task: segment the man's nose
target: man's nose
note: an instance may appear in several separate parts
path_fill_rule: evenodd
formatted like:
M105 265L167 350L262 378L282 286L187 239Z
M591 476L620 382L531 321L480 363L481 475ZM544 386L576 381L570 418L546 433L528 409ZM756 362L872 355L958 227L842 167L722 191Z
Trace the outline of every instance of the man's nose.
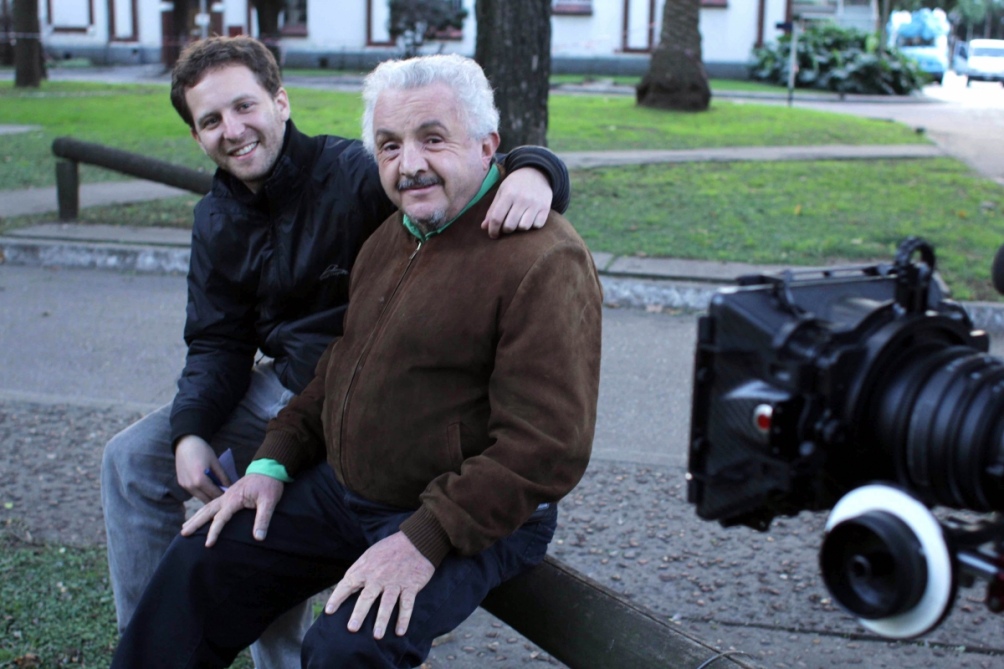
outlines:
M229 114L224 114L222 121L223 136L227 139L235 139L240 138L243 134L245 126L241 119L237 115Z
M400 166L402 173L409 175L413 175L426 170L427 165L423 149L420 143L407 142L402 145Z

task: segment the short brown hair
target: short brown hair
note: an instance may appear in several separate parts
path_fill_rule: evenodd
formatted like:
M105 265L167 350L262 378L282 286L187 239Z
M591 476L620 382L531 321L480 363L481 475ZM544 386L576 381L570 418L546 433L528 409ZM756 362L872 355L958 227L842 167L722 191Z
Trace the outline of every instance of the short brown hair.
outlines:
M182 52L172 72L172 82L170 95L172 104L183 120L194 130L194 120L185 98L186 90L197 85L208 72L233 64L244 65L254 74L258 82L270 95L275 96L282 85L280 70L274 56L262 42L247 36L224 37L214 36L190 44Z

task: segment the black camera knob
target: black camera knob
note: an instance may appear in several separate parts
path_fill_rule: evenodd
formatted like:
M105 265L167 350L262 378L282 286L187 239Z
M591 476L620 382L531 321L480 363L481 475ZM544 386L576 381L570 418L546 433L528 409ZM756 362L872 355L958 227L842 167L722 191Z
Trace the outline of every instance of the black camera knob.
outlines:
M831 513L820 553L820 566L824 582L835 600L870 630L889 638L910 638L926 633L938 625L950 609L956 586L952 560L940 525L928 509L916 499L898 488L878 484L856 488L840 500Z

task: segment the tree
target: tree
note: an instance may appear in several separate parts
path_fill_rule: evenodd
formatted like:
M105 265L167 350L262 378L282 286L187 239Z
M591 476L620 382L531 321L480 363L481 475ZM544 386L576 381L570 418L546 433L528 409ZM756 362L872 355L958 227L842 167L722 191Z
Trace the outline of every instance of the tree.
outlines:
M38 6L38 0L14 0L13 7L13 24L14 32L17 36L14 48L15 74L15 88L38 88L45 75L43 55L41 45Z
M457 4L446 0L391 0L389 33L394 40L400 39L404 45L404 58L410 58L418 55L426 41L434 39L441 33L450 29L461 30L468 12Z
M279 16L286 8L286 0L253 0L253 5L256 10L258 22L258 39L267 47L281 67L283 63L279 44L281 37L281 32L279 24Z
M549 82L551 63L551 0L477 0L475 9L478 27L474 58L483 68L495 91L495 100L500 112L501 150L507 151L516 146L527 144L546 146Z
M703 65L699 24L700 0L665 0L660 40L652 55L649 69L636 89L637 104L650 107L687 111L704 111L708 109L711 95L707 74Z

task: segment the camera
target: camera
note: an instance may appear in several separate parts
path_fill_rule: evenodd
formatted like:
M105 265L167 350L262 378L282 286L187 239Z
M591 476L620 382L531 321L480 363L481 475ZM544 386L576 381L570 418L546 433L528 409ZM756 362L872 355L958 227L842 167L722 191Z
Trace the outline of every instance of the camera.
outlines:
M734 286L718 290L698 324L687 479L688 499L702 519L768 531L773 518L808 511L829 511L820 552L820 572L833 598L870 630L888 638L912 638L931 631L947 617L959 586L987 581L986 607L997 613L1004 609L1004 499L1004 362L988 354L989 337L974 326L963 306L951 300L936 268L933 247L920 238L907 238L890 263L824 268L740 277ZM938 506L956 515L934 515Z

